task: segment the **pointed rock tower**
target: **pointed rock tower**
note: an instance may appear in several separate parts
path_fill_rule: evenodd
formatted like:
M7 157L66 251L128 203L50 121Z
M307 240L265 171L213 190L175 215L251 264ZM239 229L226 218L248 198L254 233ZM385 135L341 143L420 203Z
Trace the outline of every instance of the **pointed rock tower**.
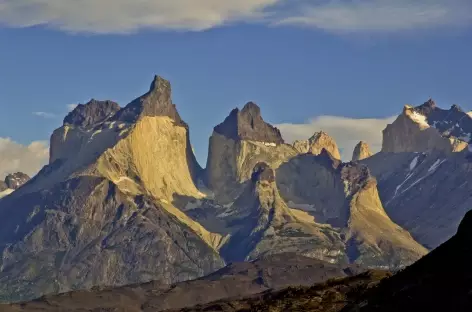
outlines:
M355 147L353 152L352 161L357 161L365 159L371 157L373 154L370 149L369 145L365 142L364 141L360 141Z
M114 286L156 280L164 284L197 278L225 265L217 251L222 239L221 235L209 232L174 206L173 201L179 197L203 198L195 183L200 170L190 146L188 127L181 119L171 99L171 87L168 81L156 75L148 92L134 100L123 109L111 101L92 101L75 109L65 118L63 126L55 131L51 138L51 163L45 167L28 183L0 201L0 242L1 266L0 279L5 287L0 287L0 295L7 300L22 300L34 298L46 293L62 292L100 285Z
M252 171L255 165L260 162L265 162L275 169L287 159L298 154L297 150L284 142L279 130L263 120L260 109L256 104L249 101L242 110L235 108L223 122L215 127L209 142L209 153L206 170L206 176L207 184L215 194L217 200L222 203L232 202L241 192L243 183L251 179Z

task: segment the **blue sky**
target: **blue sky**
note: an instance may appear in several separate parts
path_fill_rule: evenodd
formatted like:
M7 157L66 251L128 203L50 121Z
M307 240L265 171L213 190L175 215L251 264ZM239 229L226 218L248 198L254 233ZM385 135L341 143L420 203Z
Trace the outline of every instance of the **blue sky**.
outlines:
M38 141L48 140L52 130L60 125L71 104L84 103L91 98L116 100L122 106L146 91L154 74L159 74L171 81L174 93L173 98L183 118L190 124L192 143L203 166L206 158L208 139L214 126L223 120L232 108L253 100L261 106L264 119L280 126L287 140L310 136L311 132L322 128L333 134L341 147L349 154L355 141L363 139L378 147L382 129L392 116L397 115L405 104L420 104L432 96L440 106L448 107L455 103L472 111L471 75L472 71L472 2L465 0L427 0L405 1L367 0L363 1L247 0L148 0L138 1L116 0L0 0L0 155L3 172L19 169L32 172L48 158Z

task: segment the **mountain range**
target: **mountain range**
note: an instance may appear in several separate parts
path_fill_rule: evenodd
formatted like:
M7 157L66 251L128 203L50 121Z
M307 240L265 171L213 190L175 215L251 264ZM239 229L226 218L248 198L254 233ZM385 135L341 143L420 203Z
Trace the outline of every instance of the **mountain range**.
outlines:
M231 111L226 119L216 126L210 138L207 164L203 169L196 160L189 139L189 126L182 120L172 99L170 82L156 75L148 91L123 107L112 101L95 100L79 105L64 118L63 125L51 134L49 164L30 180L18 174L3 191L8 190L0 202L0 299L6 302L30 300L44 295L93 288L116 287L153 281L153 285L170 285L207 276L235 262L258 261L286 254L320 261L336 272L335 277L345 276L345 268L398 270L410 265L453 236L461 219L470 208L472 157L471 139L472 117L455 105L448 110L439 109L432 99L417 107L405 106L398 118L384 129L382 151L373 155L366 142L358 142L351 162L342 162L336 142L325 131L318 132L305 141L286 143L279 130L265 121L257 104L250 102ZM299 277L288 284L301 283Z

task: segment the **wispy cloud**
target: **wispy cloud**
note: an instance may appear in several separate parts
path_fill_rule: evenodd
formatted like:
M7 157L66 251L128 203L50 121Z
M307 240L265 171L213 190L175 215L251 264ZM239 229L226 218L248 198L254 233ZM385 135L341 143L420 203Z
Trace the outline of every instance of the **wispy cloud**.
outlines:
M44 112L38 111L40 112L33 112L32 114L39 117L46 118L55 118L56 116L56 115L52 113Z
M70 111L74 110L77 106L77 104L68 104L67 106L67 110Z
M280 124L276 125L280 130L285 140L290 143L297 140L307 139L316 132L322 130L326 132L335 139L341 151L341 158L346 161L351 159L355 145L361 140L366 141L374 152L380 151L382 143L382 131L388 124L393 122L396 117L390 117L378 119L371 118L369 119L358 119L336 116L319 116L303 124Z
M283 0L145 0L134 1L126 0L5 0L0 2L0 23L15 27L24 27L38 25L46 25L53 28L71 32L110 33L128 33L147 28L157 29L202 30L234 22L251 20L260 18L266 14L268 8Z
M254 22L279 25L289 25L306 26L335 32L396 31L447 26L467 25L471 23L472 1L468 0L198 0L141 0L137 1L123 0L0 0L0 23L12 27L24 27L40 25L69 32L80 32L104 34L109 33L130 33L143 29L191 30L197 31L237 22Z
M35 141L28 145L22 145L8 138L0 138L0 179L3 179L7 174L19 171L23 172L32 176L38 172L40 168L48 162L49 152L48 143L45 141Z
M472 1L468 0L336 0L330 1L307 1L284 18L274 23L287 24L312 27L329 31L345 33L362 32L384 32L434 28L448 26L459 26L470 25L472 21Z

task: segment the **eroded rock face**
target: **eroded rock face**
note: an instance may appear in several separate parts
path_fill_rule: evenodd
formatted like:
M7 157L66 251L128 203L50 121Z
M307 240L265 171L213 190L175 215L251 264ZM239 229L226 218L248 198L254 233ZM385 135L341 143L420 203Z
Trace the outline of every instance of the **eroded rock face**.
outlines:
M371 157L373 154L370 149L369 145L365 142L364 141L360 141L355 147L353 152L352 161L357 161L365 159Z
M411 152L422 152L441 151L446 153L459 152L467 148L472 136L472 118L457 106L453 105L450 110L444 110L436 106L434 101L430 100L425 103L417 107L405 106L401 115L391 124L389 124L383 132L383 137L382 152L390 153Z
M229 224L232 233L227 242L220 251L228 261L241 260L252 260L262 256L287 252L295 252L299 254L333 263L347 264L347 259L344 253L344 246L339 233L329 226L315 223L314 218L303 212L290 209L280 195L275 182L275 172L268 164L261 162L254 167L251 181L247 183L244 191L229 208L227 214L229 218L225 221Z
M342 229L345 252L350 262L371 267L382 267L397 268L410 264L425 254L427 250L413 239L410 234L392 221L385 212L378 194L376 181L366 166L355 163L348 163L342 164L336 160L327 152L323 152L318 156L308 154L295 157L277 169L277 182L283 198L288 201L289 206L307 211L314 216L316 222L329 224L334 227Z

